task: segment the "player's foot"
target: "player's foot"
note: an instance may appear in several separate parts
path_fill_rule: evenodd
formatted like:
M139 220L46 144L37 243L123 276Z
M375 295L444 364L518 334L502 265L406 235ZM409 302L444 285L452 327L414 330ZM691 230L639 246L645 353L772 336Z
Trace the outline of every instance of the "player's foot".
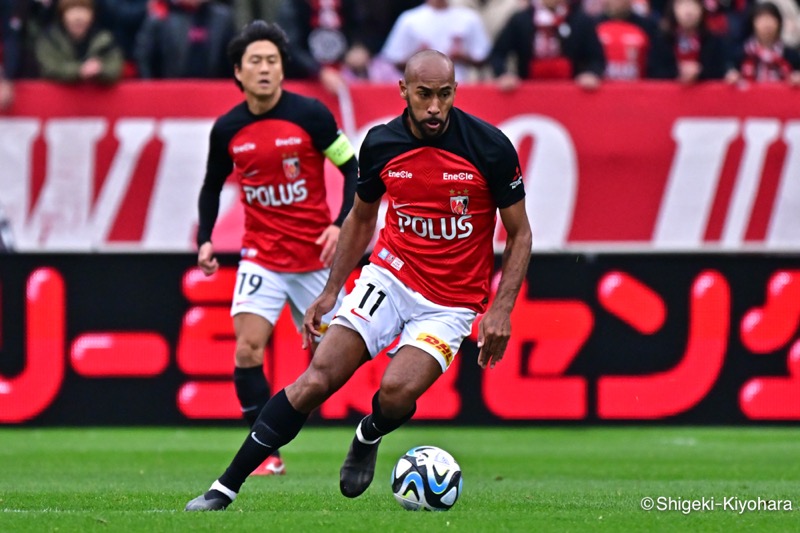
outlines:
M271 455L249 475L254 476L260 476L281 475L285 475L285 465L281 458Z
M188 502L185 508L185 511L217 511L224 510L233 501L228 496L217 490L212 489Z
M363 444L355 436L340 471L340 489L342 494L349 498L354 498L362 494L369 486L373 480L380 440L373 445Z

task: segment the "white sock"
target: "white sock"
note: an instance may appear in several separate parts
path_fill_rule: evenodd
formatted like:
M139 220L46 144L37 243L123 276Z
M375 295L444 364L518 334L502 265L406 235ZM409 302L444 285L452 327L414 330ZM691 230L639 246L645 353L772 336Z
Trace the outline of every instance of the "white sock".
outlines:
M233 491L226 487L217 480L211 485L210 490L216 490L222 493L228 497L232 501L236 499L237 493Z

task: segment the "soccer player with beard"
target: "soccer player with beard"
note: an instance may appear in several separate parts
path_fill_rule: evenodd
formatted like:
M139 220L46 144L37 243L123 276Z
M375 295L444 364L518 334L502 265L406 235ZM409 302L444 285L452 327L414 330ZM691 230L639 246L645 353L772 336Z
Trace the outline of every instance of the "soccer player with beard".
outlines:
M478 329L479 366L493 368L502 358L510 336L510 314L529 263L532 237L525 207L523 182L514 146L498 129L454 107L456 85L452 60L437 51L425 50L411 57L399 86L408 107L400 117L370 130L363 143L359 157L360 174L354 206L343 225L331 272L322 294L307 308L304 323L306 345L321 332L321 320L335 307L337 296L351 270L356 266L375 232L381 197L386 193L389 203L385 225L353 291L344 299L304 374L270 399L228 468L205 493L187 503L186 511L223 510L234 500L248 475L264 458L292 440L303 426L310 412L341 388L360 367L400 336L372 403L372 412L360 422L340 472L340 490L346 497L357 497L365 491L373 479L378 447L383 436L401 426L414 415L417 399L448 369L478 314L485 312ZM507 235L501 279L492 306L488 306L494 257L493 237L498 210Z
M231 310L236 338L234 385L245 418L251 427L269 398L269 388L263 372L264 350L283 307L288 301L298 330L302 327L304 313L325 285L343 221L352 206L358 171L354 150L347 138L339 130L331 113L320 101L283 90L282 84L288 39L279 26L255 20L229 42L228 53L234 68L235 79L246 99L216 121L211 132L206 174L199 198L198 265L206 275L212 275L219 268L211 239L219 208L221 189L232 171L238 182L245 213L245 231ZM343 202L338 217L332 221L327 202L323 169L326 157L338 166L344 176ZM285 468L277 450L252 473L262 475L284 474ZM333 315L326 314L323 324Z

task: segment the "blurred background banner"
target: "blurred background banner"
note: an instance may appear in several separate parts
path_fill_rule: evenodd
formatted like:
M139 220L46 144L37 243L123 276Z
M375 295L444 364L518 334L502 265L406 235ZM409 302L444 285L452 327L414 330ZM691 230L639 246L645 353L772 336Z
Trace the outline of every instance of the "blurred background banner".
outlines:
M740 424L800 422L800 255L785 253L534 253L528 276L512 314L513 335L502 363L490 371L478 369L475 335L465 341L454 365L420 400L415 420L478 424L553 422L573 424L622 423ZM235 342L228 310L238 256L222 255L222 271L208 279L194 267L195 254L139 253L87 254L24 253L0 255L0 425L155 425L228 423L239 428L239 408L230 377ZM364 367L311 418L314 424L352 423L366 413L388 358L383 355ZM275 391L292 381L306 367L309 358L287 313L279 319L266 355L265 372Z
M669 251L745 250L770 251L800 250L800 119L797 114L796 91L784 85L752 85L747 89L712 83L691 87L665 82L607 83L600 92L587 92L566 81L525 85L506 94L489 85L466 85L458 89L458 106L500 127L519 149L536 250L627 249ZM192 252L197 213L196 201L204 173L209 130L215 118L243 99L233 82L151 81L122 82L110 88L58 86L44 82L20 81L14 106L0 118L0 200L15 249L22 252ZM370 127L398 115L405 106L395 85L352 85L347 93L334 96L315 83L287 82L286 88L319 98L331 108L357 147ZM218 250L238 251L242 221L237 185L230 181L223 192L221 210L214 237ZM331 166L328 173L331 206L336 209L341 199L338 172ZM495 249L503 250L503 235L498 230Z

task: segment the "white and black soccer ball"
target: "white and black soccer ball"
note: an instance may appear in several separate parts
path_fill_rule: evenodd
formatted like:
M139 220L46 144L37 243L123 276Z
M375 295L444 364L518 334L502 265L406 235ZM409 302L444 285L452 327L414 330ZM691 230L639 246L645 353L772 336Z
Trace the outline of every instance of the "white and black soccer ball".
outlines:
M392 489L395 499L407 510L445 511L450 509L459 498L462 488L462 474L460 466L448 452L433 446L418 446L408 451L397 462L392 473Z

